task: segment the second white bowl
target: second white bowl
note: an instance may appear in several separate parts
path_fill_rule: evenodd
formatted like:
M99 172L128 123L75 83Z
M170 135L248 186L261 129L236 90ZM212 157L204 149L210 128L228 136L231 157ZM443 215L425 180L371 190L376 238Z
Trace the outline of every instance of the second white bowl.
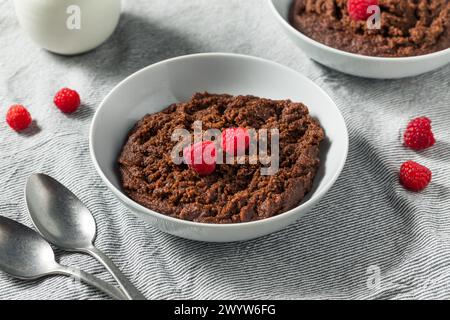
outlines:
M289 11L293 0L267 0L274 16L287 36L312 59L324 65L336 70L352 75L369 78L386 79L393 79L419 75L434 70L443 66L450 62L450 48L445 50L421 56L398 58L393 58L373 57L350 53L327 46L308 37L297 30L289 23Z

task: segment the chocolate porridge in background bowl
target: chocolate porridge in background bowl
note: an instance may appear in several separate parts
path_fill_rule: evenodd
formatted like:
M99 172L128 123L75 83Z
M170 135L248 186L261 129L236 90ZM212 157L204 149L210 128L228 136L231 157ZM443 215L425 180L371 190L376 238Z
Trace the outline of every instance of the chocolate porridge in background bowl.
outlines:
M271 217L295 208L312 188L314 179L319 167L319 146L324 137L324 132L319 123L310 116L308 108L303 104L285 100L276 101L252 96L234 96L223 94L196 93L188 102L173 104L163 111L147 115L139 121L130 133L118 159L120 168L123 189L130 198L149 209L173 217L190 221L221 224L254 221ZM176 129L186 129L192 132L194 121L201 121L204 129L217 129L222 130L228 128L279 129L279 169L272 175L261 175L261 164L249 164L247 152L245 164L218 164L214 173L202 177L186 164L175 164L170 154L177 143L170 138Z
M349 16L347 8L347 0L293 0L289 15L290 23L298 30L310 38L333 48L353 53L371 56L388 57L403 57L424 55L450 48L450 1L446 0L380 0L378 3L381 10L381 29L368 29L366 21L355 21Z

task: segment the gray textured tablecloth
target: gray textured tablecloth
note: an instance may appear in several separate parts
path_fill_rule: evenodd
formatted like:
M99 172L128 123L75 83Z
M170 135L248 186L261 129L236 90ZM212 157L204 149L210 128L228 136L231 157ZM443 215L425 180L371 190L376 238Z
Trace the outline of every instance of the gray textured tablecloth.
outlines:
M71 58L54 55L37 48L18 27L11 1L2 0L0 8L0 214L30 225L23 196L24 183L33 172L47 173L59 179L73 190L93 212L98 224L97 246L109 255L112 259L149 299L220 299L224 298L289 299L349 298L362 299L450 298L450 66L419 77L393 81L378 81L347 76L314 63L289 41L278 27L264 1L258 0L134 0L125 1L121 22L116 32L108 42L91 53ZM344 114L350 132L350 149L347 163L339 180L316 208L295 224L280 232L252 241L228 244L211 244L188 241L162 233L136 218L115 199L96 174L88 152L88 132L93 113L102 99L120 80L143 67L167 58L187 54L211 51L243 53L270 59L288 66L306 75L328 92ZM106 297L90 287L63 277L54 277L32 282L18 281L0 272L0 299L98 299ZM438 144L421 154L401 147L401 131L409 119L419 115L428 115L432 120ZM434 174L432 184L421 194L408 193L398 184L397 173L400 164L410 158L431 167ZM3 122L7 107L14 103L24 103L37 121L35 128L24 134L16 134ZM77 88L85 104L75 115L65 116L52 106L52 96L62 86ZM77 266L106 280L112 277L94 260L86 256L56 251L61 263Z

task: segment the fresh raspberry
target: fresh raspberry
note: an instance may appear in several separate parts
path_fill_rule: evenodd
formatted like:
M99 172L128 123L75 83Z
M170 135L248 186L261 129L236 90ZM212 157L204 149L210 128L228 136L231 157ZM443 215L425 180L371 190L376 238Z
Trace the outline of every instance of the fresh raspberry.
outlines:
M183 149L183 156L187 164L195 171L201 176L205 176L210 174L214 172L216 167L216 151L215 144L211 141L204 141L189 146Z
M369 7L370 6L374 5L378 5L378 0L348 0L347 5L348 12L350 17L354 20L358 21L359 20L363 21L370 17L371 14L367 12Z
M76 111L80 105L80 97L78 93L74 90L72 90L68 88L64 88L57 92L57 93L54 98L54 103L62 112L67 113L72 113Z
M415 150L421 150L433 146L436 142L432 131L431 124L431 120L426 117L418 117L420 118L413 119L408 125L406 130L404 134L404 144L408 147Z
M227 128L222 133L222 149L230 155L243 155L248 148L250 143L250 136L246 128Z
M417 191L415 192L421 191L426 188L431 181L432 176L432 172L428 168L417 163L413 161L408 161L403 163L400 169L400 181L403 186L408 189L412 191Z
M31 115L30 114L26 108L22 105L12 105L9 109L6 116L6 120L8 124L12 129L16 131L20 131L24 130L29 127L32 121Z

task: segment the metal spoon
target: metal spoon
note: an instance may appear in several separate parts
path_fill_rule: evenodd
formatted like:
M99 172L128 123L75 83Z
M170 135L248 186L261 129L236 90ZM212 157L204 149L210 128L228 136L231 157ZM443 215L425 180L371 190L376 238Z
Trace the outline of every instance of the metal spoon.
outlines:
M69 251L74 251L89 254L101 262L113 276L126 296L131 299L136 300L145 300L145 298L133 285L104 253L99 250L93 245L96 235L96 223L91 213L85 205L69 190L63 185L48 175L40 174L34 174L28 179L25 192L28 209L34 224L43 237L50 242L55 245Z
M43 239L37 232L13 220L0 216L0 269L14 277L25 280L31 280L51 275L55 275L59 274L74 277L95 287L109 295L114 299L123 300L126 298L119 289L93 276L78 269L60 265L55 260L54 252L48 242Z

